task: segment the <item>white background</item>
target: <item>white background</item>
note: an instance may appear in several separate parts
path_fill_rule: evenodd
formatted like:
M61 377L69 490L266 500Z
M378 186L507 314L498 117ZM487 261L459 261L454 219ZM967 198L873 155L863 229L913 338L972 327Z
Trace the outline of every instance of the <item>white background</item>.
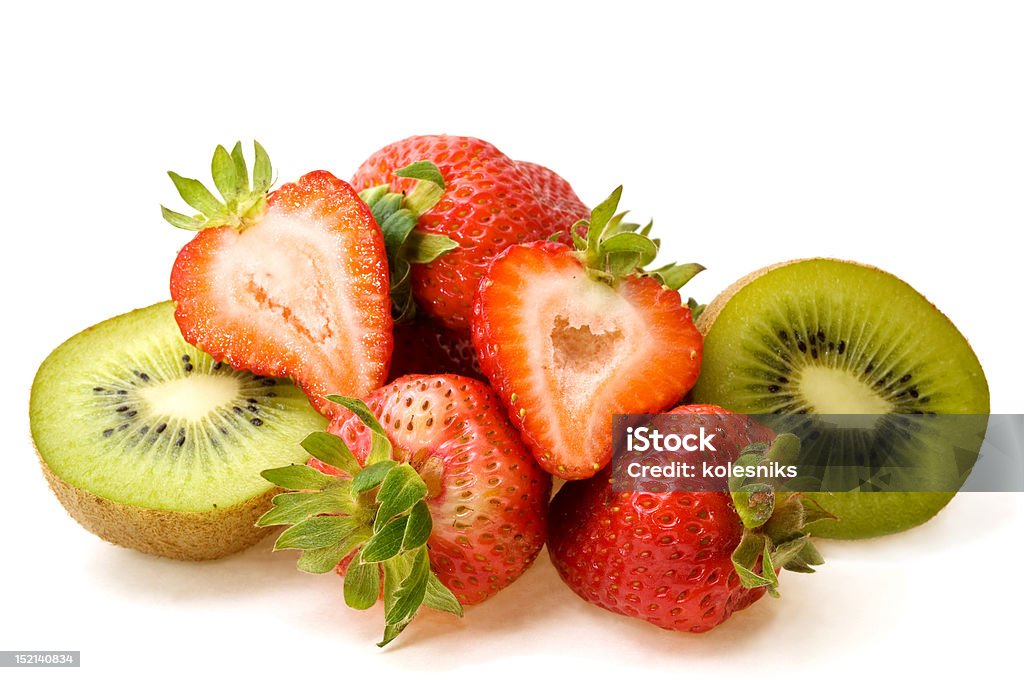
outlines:
M749 270L780 260L821 254L869 262L902 276L946 312L971 341L988 373L995 412L1021 412L1020 236L1024 214L1024 15L1011 3L558 3L538 3L269 3L16 3L5 7L0 27L3 350L7 372L2 429L5 522L0 570L0 649L82 649L85 677L271 672L341 677L358 669L483 671L498 676L545 671L579 677L656 673L684 677L972 673L1015 667L1024 597L1015 577L1023 558L1020 496L962 495L931 524L902 536L856 544L824 543L827 564L815 576L785 575L781 601L763 600L704 637L671 633L588 606L560 584L546 557L510 588L457 621L431 612L415 622L393 649L376 650L381 612L349 613L342 603L340 579L295 573L293 554L270 554L268 544L212 564L179 564L106 545L77 526L48 492L32 452L26 416L30 380L41 359L66 337L101 319L166 298L171 262L189 235L161 222L157 204L175 200L165 169L206 178L213 146L257 138L267 147L283 181L320 167L345 177L374 149L410 134L443 132L483 136L511 155L555 167L591 205L624 182L624 203L641 219L653 217L670 256L709 267L687 289L703 301Z

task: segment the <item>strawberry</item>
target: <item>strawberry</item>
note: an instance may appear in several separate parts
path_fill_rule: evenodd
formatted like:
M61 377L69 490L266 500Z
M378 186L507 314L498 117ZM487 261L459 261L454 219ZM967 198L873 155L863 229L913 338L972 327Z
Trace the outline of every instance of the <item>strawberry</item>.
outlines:
M567 480L590 477L607 464L612 454L611 414L658 412L675 405L697 380L703 341L676 289L703 268L695 264L666 266L646 276L642 270L657 254L658 244L647 237L650 225L642 230L615 214L622 187L592 212L587 239L575 235L576 248L549 241L511 246L491 262L476 297L472 334L482 370L507 407L512 421L544 469Z
M375 202L381 187L393 195L413 192L412 180L425 177L398 172L428 161L440 172L433 183L444 188L442 195L414 201L412 209L418 220L415 234L428 234L445 239L441 249L430 250L430 262L409 258L411 295L422 312L447 328L468 332L474 294L489 260L511 244L547 238L557 231L566 242L573 223L587 213L566 182L549 171L538 171L534 165L524 168L488 143L473 137L436 136L414 136L387 146L372 154L355 173L352 183L376 212ZM397 301L400 319L410 314L406 306ZM401 279L403 264L396 265L396 279Z
M619 483L627 484L611 465L595 478L565 484L552 502L550 517L549 554L563 581L583 600L617 613L644 620L666 629L704 633L769 593L777 595L778 569L808 572L823 561L803 531L805 525L828 517L819 507L795 494L778 494L768 488L729 483L732 491L696 491L648 492L636 486L620 491ZM743 465L754 465L791 455L799 443L793 435L779 435L746 416L733 415L714 406L682 406L654 419L650 426L665 433L678 426L695 433L701 425L715 433L718 463L727 460ZM666 454L677 460L695 462L702 453Z
M517 161L517 167L527 178L534 189L535 195L540 202L551 214L556 216L557 224L572 225L588 217L590 212L578 197L568 182L555 172L543 166L534 163L523 161Z
M475 380L452 375L406 376L367 396L366 403L343 397L330 397L350 411L332 421L327 433L312 433L302 444L313 457L308 466L289 466L263 472L265 479L295 492L275 496L273 509L260 519L260 525L293 524L279 536L274 549L304 549L298 568L319 574L336 568L344 577L345 603L362 610L373 605L382 591L387 626L381 646L391 641L410 622L421 604L461 615L461 606L479 603L506 587L531 565L544 543L550 482L521 443L490 388Z
M392 345L388 290L388 272L383 237L371 214L350 185L322 170L310 173L269 193L272 171L267 154L257 142L252 187L240 143L229 153L219 145L213 157L213 179L225 202L218 201L200 182L169 173L184 201L202 214L191 217L163 208L164 217L174 226L199 232L179 253L171 273L171 294L177 306L175 316L184 338L219 360L262 376L291 377L306 393L317 409L328 414L332 406L323 396L335 393L364 395L379 387L386 378Z
M450 373L485 380L478 363L469 334L446 329L427 319L417 319L412 322L399 324L394 327L394 350L390 369L389 382L404 375Z

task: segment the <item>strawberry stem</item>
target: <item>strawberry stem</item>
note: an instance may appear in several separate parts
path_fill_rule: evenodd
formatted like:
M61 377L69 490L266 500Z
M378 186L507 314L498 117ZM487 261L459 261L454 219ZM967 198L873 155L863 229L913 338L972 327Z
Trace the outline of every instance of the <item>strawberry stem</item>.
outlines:
M732 555L732 562L743 586L747 588L765 587L772 597L778 597L778 578L775 570L782 569L811 574L814 566L824 564L821 555L810 541L806 528L810 523L835 518L814 501L798 493L778 493L770 482L733 475L728 482L735 509L744 526L743 537ZM741 470L751 466L756 467L774 461L783 465L794 461L799 454L800 440L794 434L780 434L770 443L755 443L745 448L735 462L734 469Z
M661 241L649 237L652 226L651 222L644 226L624 220L628 212L617 212L622 190L620 185L600 204L593 209L589 220L582 220L574 225L572 232L577 255L592 279L614 286L617 281L627 276L647 274L656 278L668 288L678 289L705 268L697 263L679 264L672 263L650 271L643 269L657 258ZM586 229L586 239L578 234Z
M220 200L198 180L184 177L172 171L167 172L182 199L200 214L189 216L161 206L162 217L175 227L196 231L212 227L228 226L243 230L260 219L266 210L266 196L273 182L270 159L263 147L254 141L254 161L251 185L247 166L240 142L236 142L230 154L223 146L217 145L211 163L211 172L214 184L224 200Z
M418 161L394 172L395 176L418 180L409 194L392 192L389 185L380 185L360 191L360 198L367 204L384 235L391 276L392 313L396 323L410 320L416 315L409 277L412 264L425 264L458 247L458 243L446 236L429 233L415 229L420 216L432 209L440 199L445 189L445 182L438 167L429 161Z
M278 538L273 549L301 549L298 569L312 573L327 573L345 559L351 557L344 575L344 598L347 605L358 610L370 608L384 590L385 632L379 646L387 645L411 622L422 605L462 616L462 606L449 589L431 572L427 544L433 524L426 502L428 487L412 465L394 460L394 448L373 413L361 400L331 395L328 399L345 407L358 417L371 432L371 450L363 466L340 437L322 432L310 434L301 444L312 457L338 470L339 476L329 475L302 464L262 471L263 478L290 491L274 496L273 507L256 522L258 526L288 525Z

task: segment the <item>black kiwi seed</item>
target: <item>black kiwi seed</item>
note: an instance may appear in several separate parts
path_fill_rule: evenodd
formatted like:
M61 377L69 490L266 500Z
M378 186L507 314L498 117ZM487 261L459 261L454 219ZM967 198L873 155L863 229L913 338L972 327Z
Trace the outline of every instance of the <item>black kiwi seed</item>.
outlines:
M310 406L300 389L285 379L269 388L250 372L236 370L186 343L175 320L173 302L165 302L99 323L61 344L43 361L33 381L29 407L31 434L46 477L69 512L84 526L110 542L148 553L189 560L208 560L240 550L265 536L265 530L254 527L254 515L268 507L272 490L258 472L264 469L305 462L309 456L297 443L311 431L322 431L328 422ZM276 400L265 397L267 389L280 393ZM258 406L261 419L245 409Z
M104 395L115 395L114 403L109 405L122 421L101 430L102 437L109 438L135 424L132 436L139 437L149 436L146 446L154 446L159 450L162 435L169 434L172 456L186 455L205 445L221 450L224 445L232 440L232 428L240 428L239 422L231 421L231 416L244 416L252 427L262 427L266 422L260 417L261 403L266 404L266 400L278 396L274 388L279 384L276 379L252 375L235 375L244 383L257 386L258 393L250 387L240 393L219 412L226 425L205 420L208 430L200 429L194 437L189 436L187 428L180 426L184 422L176 418L166 421L153 422L148 412L147 399L132 391L141 389L144 384L160 383L164 378L156 372L156 379L148 372L136 368L126 370L123 376L113 376L113 386L89 385L90 393L98 395L102 399ZM208 364L194 364L192 354L180 354L181 368L186 375L198 370L208 373L230 367L219 361ZM212 435L218 431L218 438Z

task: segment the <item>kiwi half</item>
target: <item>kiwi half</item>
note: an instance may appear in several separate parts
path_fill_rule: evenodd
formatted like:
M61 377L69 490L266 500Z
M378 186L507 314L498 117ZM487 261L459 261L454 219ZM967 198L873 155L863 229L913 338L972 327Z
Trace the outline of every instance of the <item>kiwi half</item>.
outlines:
M216 361L183 340L174 319L174 303L165 302L109 319L72 337L51 353L37 371L30 398L31 433L48 483L68 512L88 530L111 542L148 553L189 560L213 559L249 547L267 532L254 526L257 518L268 509L275 488L259 475L262 470L308 459L299 443L308 433L325 428L325 420L309 404L304 394L288 380L259 377Z
M709 304L696 323L705 336L703 369L691 396L695 402L715 404L744 414L988 414L990 392L980 363L966 340L952 323L911 286L889 273L858 263L825 259L811 259L778 264L756 272L736 282ZM878 491L854 490L814 496L840 520L815 524L815 534L837 538L861 538L898 532L926 522L952 499L954 492Z

